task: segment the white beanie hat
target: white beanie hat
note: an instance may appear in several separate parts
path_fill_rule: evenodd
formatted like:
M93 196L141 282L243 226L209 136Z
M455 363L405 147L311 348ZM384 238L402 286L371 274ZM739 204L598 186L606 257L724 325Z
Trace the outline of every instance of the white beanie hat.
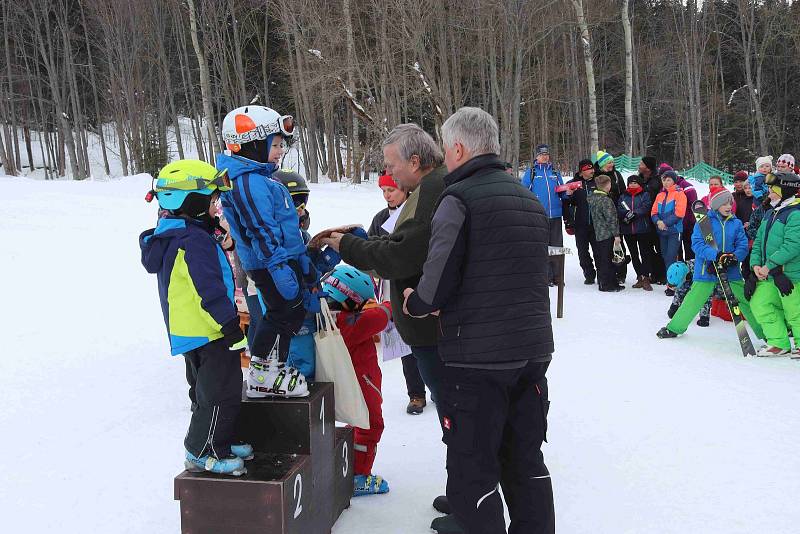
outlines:
M765 164L769 164L771 167L773 163L773 159L772 156L764 156L762 157L757 158L755 163L756 171L761 166Z
M791 167L793 168L795 165L795 159L793 155L789 154L783 154L779 157L778 162L782 161L786 163Z

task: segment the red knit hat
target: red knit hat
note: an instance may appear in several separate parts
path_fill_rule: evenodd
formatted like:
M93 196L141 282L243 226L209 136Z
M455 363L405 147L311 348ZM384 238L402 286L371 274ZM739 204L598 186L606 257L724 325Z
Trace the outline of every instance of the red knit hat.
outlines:
M386 186L396 188L394 189L399 189L397 184L391 175L386 174L379 177L378 184L381 188Z

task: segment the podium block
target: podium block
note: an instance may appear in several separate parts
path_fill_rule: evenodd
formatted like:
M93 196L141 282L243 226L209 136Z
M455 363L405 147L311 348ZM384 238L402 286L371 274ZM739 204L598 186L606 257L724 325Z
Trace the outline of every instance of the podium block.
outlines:
M334 441L335 435L333 386L330 382L309 384L310 395L303 398L285 398L243 399L239 420L238 437L253 446L256 456L263 452L306 455L310 455L312 476L310 487L310 512L314 522L307 534L325 534L329 532L338 514L334 517L334 466L335 462Z
M354 483L353 480L354 475L353 448L353 432L352 428L336 428L335 435L335 457L334 477L335 495L333 505L333 522L335 523L342 512L350 506L350 500L353 494Z
M303 455L270 454L262 453L246 463L248 472L240 477L234 477L204 473L192 473L185 471L176 477L174 483L174 499L180 501L181 529L182 534L222 534L226 533L249 534L307 534L315 532L314 504L310 488L313 475L310 457Z

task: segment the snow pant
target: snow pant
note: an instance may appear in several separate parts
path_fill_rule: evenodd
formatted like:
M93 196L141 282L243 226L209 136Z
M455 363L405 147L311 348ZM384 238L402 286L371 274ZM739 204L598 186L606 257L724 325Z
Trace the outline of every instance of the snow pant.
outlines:
M633 234L624 236L632 261L634 269L638 277L645 276L650 277L652 273L652 264L651 251L649 247L650 238L648 234Z
M687 281L675 289L675 294L671 306L680 307L692 286L692 281ZM712 300L710 296L709 298L699 311L699 317L709 319L711 310Z
M589 250L595 246L596 238L595 240L593 226L575 227L575 239L579 263L585 279L590 279L594 280L596 277L596 272L592 257Z
M371 474L377 450L377 446L381 438L384 428L384 421L382 415L382 375L377 358L377 351L367 358L353 359L353 366L363 394L368 409L370 429L354 428L354 475L367 475Z
M599 288L603 288L613 286L617 284L617 275L615 267L612 261L614 237L595 242L593 248L594 256L598 274L598 284Z
M443 364L438 354L438 348L435 346L411 346L412 354L416 359L419 372L421 377L431 394L431 398L434 402L438 402L438 392L443 370Z
M772 280L758 281L756 290L750 302L753 313L762 326L768 344L787 350L791 350L791 344L788 333L787 324L796 336L800 336L800 286L800 281L792 281L796 285L795 290L787 296L782 295ZM794 339L796 346L798 337Z
M688 261L695 258L694 250L693 252L692 247L692 234L693 227L686 227L681 234L681 240L683 248L683 261Z
M505 370L446 367L440 390L440 418L443 429L443 440L447 447L447 496L454 515L467 534L506 534L502 500L497 487L502 487L511 520L508 534L542 534L555 532L555 517L551 479L541 451L542 442L546 440L548 401L546 373L549 363L528 362L524 368Z
M563 247L563 231L562 218L560 217L548 218L549 224L549 232L548 245L554 247ZM550 256L548 263L549 280L551 283L555 283L559 276L560 270L560 263L561 259L557 256Z
M302 325L295 336L291 338L289 352L286 362L297 369L308 379L313 380L315 372L315 343L313 337L316 327L315 314L307 313ZM264 315L267 311L258 295L247 295L246 301L250 315L250 323L247 331L248 345L252 347L255 335Z
M250 317L250 322L247 329L248 346L252 346L255 334L264 315L265 311L258 295L246 295L245 299Z
M671 265L677 261L677 257L681 246L681 236L678 232L677 234L659 235L659 238L661 250L661 255L665 268L665 274Z
M649 237L649 250L651 251L652 267L652 277L657 280L666 280L666 270L661 252L660 237L654 228L648 235Z
M706 304L713 293L717 282L705 281L694 281L683 302L667 326L668 330L678 334L684 333L687 329L689 324L697 314ZM739 302L739 307L743 315L747 320L757 337L764 339L764 333L758 319L751 310L751 306L744 297L744 281L729 281L731 291Z
M295 302L290 302L284 299L279 292L268 270L262 269L247 272L252 281L253 280L266 309L255 333L249 350L254 357L267 358L277 342L279 360L285 362L288 356L291 339L298 331L302 325L306 314L302 299L298 297ZM298 281L302 280L302 274L296 263L290 262Z
M190 387L190 396L194 394L197 406L192 414L189 428L184 441L185 449L198 458L210 453L219 459L230 455L230 446L234 442L236 422L239 414L242 392L242 375L240 365L240 351L229 349L224 339L219 339L184 354L187 365L187 377Z
M425 385L419 371L417 359L412 355L408 355L401 358L404 376L407 388L407 392L410 399L417 398L426 399L426 394Z

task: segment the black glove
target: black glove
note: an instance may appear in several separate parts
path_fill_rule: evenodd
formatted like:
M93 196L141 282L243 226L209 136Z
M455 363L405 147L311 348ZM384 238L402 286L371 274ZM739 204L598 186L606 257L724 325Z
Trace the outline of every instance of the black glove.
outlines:
M750 272L749 276L746 279L744 285L744 293L745 299L749 301L752 297L755 292L758 280L758 278L754 272Z
M773 277L773 281L775 285L779 290L782 296L788 296L794 291L794 286L790 279L784 274L782 266L778 266L770 270L769 274Z
M632 211L628 211L625 215L623 219L623 220L626 224L631 222L636 216L636 214Z
M738 260L733 253L723 252L718 252L716 259L716 263L720 269L726 269L733 266L738 264Z
M221 332L223 335L227 347L232 347L240 342L244 339L244 334L241 329L238 317L234 319L222 326Z

